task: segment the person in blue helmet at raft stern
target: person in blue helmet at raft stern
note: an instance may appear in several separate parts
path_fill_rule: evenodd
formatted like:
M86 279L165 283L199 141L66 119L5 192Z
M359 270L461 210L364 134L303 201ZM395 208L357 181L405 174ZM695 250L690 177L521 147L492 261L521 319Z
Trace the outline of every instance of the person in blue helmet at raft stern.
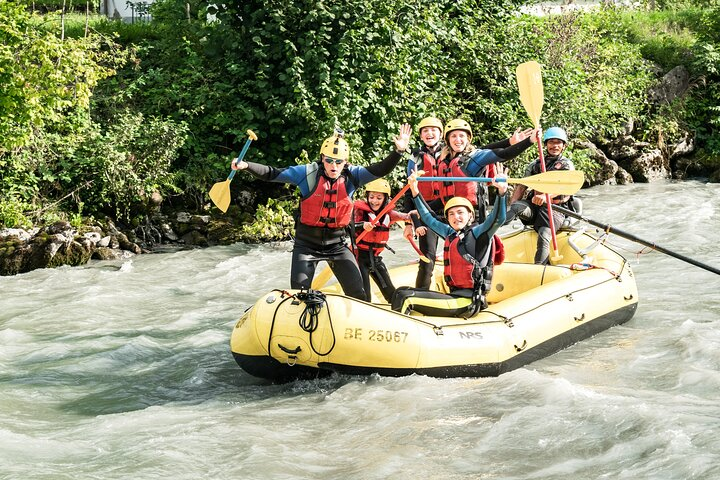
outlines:
M526 225L532 226L538 235L537 246L534 263L539 264L548 264L550 253L551 230L547 208L545 204L546 194L527 189L525 185L517 185L510 200L506 223L507 224L517 217ZM564 170L575 170L572 161L563 155L568 143L568 136L564 129L556 126L546 130L543 136L543 142L546 148L545 171ZM571 195L554 195L550 194L552 205L557 205L573 210ZM538 157L526 167L525 176L535 175L543 172ZM554 225L561 226L566 216L554 210L553 215Z
M301 195L299 216L296 220L296 231L292 254L291 289L309 289L318 263L323 260L328 263L346 295L362 300L366 298L362 279L355 256L345 243L348 236L347 228L353 220L353 195L358 188L390 173L398 163L408 146L411 130L409 124L403 124L394 140L394 150L383 160L365 167L348 164L350 149L342 131L337 131L323 142L318 161L309 164L278 168L251 162L233 160L231 168L235 170L248 170L254 177L267 181L297 185Z

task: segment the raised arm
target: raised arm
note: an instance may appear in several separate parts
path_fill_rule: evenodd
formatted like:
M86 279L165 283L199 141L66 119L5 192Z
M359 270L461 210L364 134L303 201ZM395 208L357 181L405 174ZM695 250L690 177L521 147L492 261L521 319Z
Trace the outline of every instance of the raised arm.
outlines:
M498 189L494 207L490 215L486 218L484 222L472 228L473 235L477 238L485 233L489 236L494 235L498 229L502 226L506 219L506 203L507 181L496 181L490 184ZM506 175L503 172L496 175L495 179L506 179Z
M505 139L485 145L480 147L480 149L486 149L490 150L499 149L503 149L518 143L523 140L529 137L534 131L532 128L522 130L519 126L511 136Z
M241 161L241 163L246 165L233 169L240 170L246 170L255 177L262 180L280 183L287 183L299 185L305 181L306 177L306 165L297 165L281 168L272 167L258 163L252 162Z
M513 140L508 139L509 146L504 148L488 149L478 149L472 152L469 156L469 160L464 168L467 176L478 176L487 165L504 162L518 156L528 148L537 140L535 135L524 136L524 132L515 132L524 138L513 144ZM530 131L535 133L535 130Z

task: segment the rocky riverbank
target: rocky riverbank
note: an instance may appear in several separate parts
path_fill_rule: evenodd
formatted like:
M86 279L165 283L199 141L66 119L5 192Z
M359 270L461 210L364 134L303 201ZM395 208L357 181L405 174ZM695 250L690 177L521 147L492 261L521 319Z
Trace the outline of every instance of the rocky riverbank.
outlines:
M192 214L187 212L176 212L171 215L158 212L146 218L146 222L134 228L117 227L110 218L95 225L76 227L65 221L59 221L52 224L27 230L21 229L0 229L0 275L4 276L27 272L40 268L50 268L65 265L74 266L83 265L92 260L108 260L128 258L145 253L151 253L161 248L168 249L196 248L252 240L242 233L241 218L246 217L238 214L219 217Z

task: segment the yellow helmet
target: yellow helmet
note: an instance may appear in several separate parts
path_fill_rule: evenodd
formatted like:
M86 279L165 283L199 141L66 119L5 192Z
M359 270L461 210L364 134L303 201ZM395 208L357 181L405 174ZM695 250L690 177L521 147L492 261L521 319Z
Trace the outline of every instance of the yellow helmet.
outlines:
M447 217L447 211L451 208L455 207L460 206L467 208L470 213L474 213L474 208L471 202L467 198L463 197L456 197L451 198L445 205L444 212Z
M472 130L469 124L465 120L459 119L454 119L446 124L443 137L447 143L447 136L453 131L457 130L461 130L465 131L468 135L469 140L472 140Z
M442 133L443 129L443 124L438 118L431 116L422 119L418 125L417 129L419 135L424 127L434 127L438 128Z
M389 198L391 194L391 189L388 181L382 178L379 178L366 184L366 192L374 192L385 193Z
M337 159L348 160L349 156L349 146L344 137L344 133L342 130L336 129L334 135L325 139L320 150L320 154Z

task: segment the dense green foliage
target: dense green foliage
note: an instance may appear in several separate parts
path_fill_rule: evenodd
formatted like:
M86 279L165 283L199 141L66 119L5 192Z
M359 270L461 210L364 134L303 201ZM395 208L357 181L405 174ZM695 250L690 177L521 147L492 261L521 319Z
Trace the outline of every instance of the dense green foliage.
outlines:
M357 0L349 2L244 2L241 7L212 11L218 20L209 24L201 20L208 14L201 3L192 4L190 22L183 3L167 0L153 10L154 19L165 27L159 39L140 46L142 76L128 70L112 80L126 87L121 102L152 114L186 120L194 133L185 145L186 163L182 165L185 191L203 193L207 185L224 174L230 153L241 143L246 128L252 128L259 136L250 157L278 167L290 163L303 152L315 157L320 142L337 126L347 131L356 164L381 158L401 122L415 123L430 112L445 118L464 116L474 125L477 144L495 140L530 122L519 103L513 68L521 62L535 58L546 64L547 123L562 123L579 135L601 134L611 135L619 130L626 119L637 115L644 105L644 91L652 79L635 45L613 43L577 15L553 22L538 18L505 16L518 2L440 2Z
M720 164L720 46L720 6L716 0L699 2L664 2L672 6L686 6L684 10L666 10L644 13L611 10L587 17L596 25L612 25L613 31L612 35L617 41L638 46L643 57L657 66L664 73L679 65L687 68L690 74L691 86L689 94L668 105L662 105L657 108L643 110L636 119L643 122L644 139L654 142L660 145L678 140L686 132L691 131L701 149L698 155L700 161L717 169ZM699 10L699 4L707 7Z
M518 98L514 67L527 60L538 60L544 67L545 104L542 121L545 126L563 124L574 138L613 138L633 118L645 140L661 143L677 139L686 131L693 132L707 162L716 162L720 152L720 69L719 8L714 0L704 1L699 9L680 0L655 1L655 12L606 9L587 14L540 17L511 15L525 0L398 0L250 1L219 4L198 0L160 0L152 6L153 22L132 25L95 18L86 32L85 19L66 19L63 40L57 16L34 17L16 2L0 2L0 79L5 86L0 95L0 224L11 226L61 215L110 215L129 221L144 215L148 196L156 190L176 204L204 208L210 186L227 175L229 160L238 151L249 128L259 134L247 157L278 167L315 158L321 141L337 126L346 130L353 163L366 164L384 156L399 125L433 114L445 119L462 116L473 125L476 145L503 138L519 126L531 126ZM678 64L691 70L692 92L671 106L649 106L646 91L666 72ZM289 212L273 216L288 204L278 201L259 213L278 231L269 236L284 235ZM238 175L232 188L246 188L253 181L248 175ZM288 196L293 190L277 185L264 196ZM583 171L595 167L581 152L575 157ZM518 175L529 154L510 165ZM72 2L77 11L84 11L84 3ZM401 169L396 169L394 180L400 181Z
M0 35L3 47L0 51L0 80L4 87L0 100L0 224L10 226L27 225L39 220L50 221L69 214L109 214L117 218L128 220L145 206L148 195L157 190L176 191L170 167L186 135L185 124L144 115L140 110L119 109L108 116L99 118L91 114L95 106L93 92L100 82L115 74L130 58L131 51L121 48L107 36L97 34L85 35L83 28L77 36L62 38L58 19L49 15L41 22L27 13L24 7L11 2L0 3Z

